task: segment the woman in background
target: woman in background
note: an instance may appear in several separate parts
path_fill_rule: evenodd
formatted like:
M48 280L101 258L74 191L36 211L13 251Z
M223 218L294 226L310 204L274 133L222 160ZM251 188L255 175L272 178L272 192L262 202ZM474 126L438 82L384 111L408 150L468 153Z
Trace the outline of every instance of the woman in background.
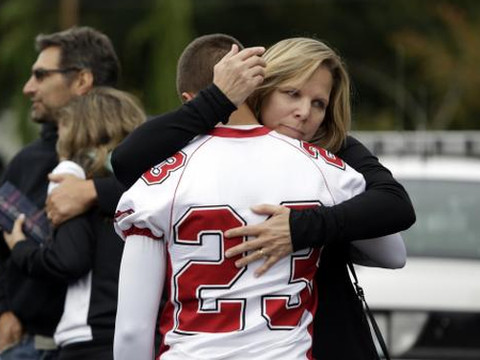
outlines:
M59 360L108 360L113 359L113 340L116 311L119 266L123 249L123 243L114 232L112 218L102 213L99 208L94 206L89 212L66 222L55 229L51 242L41 245L30 239L26 239L21 229L23 218L18 219L11 234L5 238L12 252L11 256L16 265L30 276L54 279L68 284L63 314L54 334L56 344L60 347ZM57 151L60 161L59 165L54 169L54 173L70 173L90 180L94 176L106 176L111 173L110 158L111 151L124 137L145 120L145 115L138 103L131 95L113 88L97 87L86 94L73 100L56 114L59 128L59 138L57 144ZM53 189L55 183L50 183L49 192Z

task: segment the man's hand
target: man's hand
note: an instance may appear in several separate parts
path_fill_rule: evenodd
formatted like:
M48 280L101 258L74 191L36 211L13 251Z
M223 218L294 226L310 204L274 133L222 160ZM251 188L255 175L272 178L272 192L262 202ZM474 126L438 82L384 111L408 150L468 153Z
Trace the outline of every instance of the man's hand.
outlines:
M21 339L23 331L22 325L18 318L11 312L4 312L0 317L0 352L11 346L17 344Z
M13 228L11 233L4 231L3 234L5 241L10 249L14 249L13 248L17 242L27 239L26 238L22 230L23 222L24 224L25 216L22 214L15 220Z
M252 208L256 214L271 215L271 217L261 224L245 226L227 230L224 235L228 238L243 236L254 236L257 238L242 243L226 251L226 257L229 258L242 253L251 252L234 263L238 267L243 267L252 262L265 257L265 262L255 272L255 276L260 276L282 258L292 253L293 249L291 239L289 221L290 209L286 207L273 205L259 205Z
M260 57L265 51L265 47L256 47L246 48L240 51L237 45L232 45L232 49L214 66L214 74L213 83L227 96L229 100L237 106L241 105L246 99L263 81L265 73L265 61Z
M60 184L55 188L47 198L46 206L47 216L55 227L66 221L87 211L94 203L97 197L96 190L92 180L84 180L72 175L62 174L49 174L49 180Z

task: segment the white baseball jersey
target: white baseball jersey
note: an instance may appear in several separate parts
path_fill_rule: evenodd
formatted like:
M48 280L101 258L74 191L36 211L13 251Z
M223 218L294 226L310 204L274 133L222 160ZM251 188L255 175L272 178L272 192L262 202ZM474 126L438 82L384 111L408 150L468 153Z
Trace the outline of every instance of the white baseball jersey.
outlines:
M164 339L160 359L307 359L311 358L311 327L317 299L314 278L321 250L309 249L296 252L282 259L261 277L254 277L254 271L263 263L263 259L240 269L233 264L239 257L228 259L224 256L226 250L249 239L245 238L223 238L223 232L235 227L260 223L266 218L255 214L249 208L257 204L279 204L292 207L321 206L332 206L365 190L365 182L362 176L336 157L324 150L302 141L292 139L260 126L244 128L217 127L208 135L197 137L181 151L144 174L122 197L117 208L116 230L127 242L129 236L141 235L165 243L167 254L165 289L169 297L162 315L160 330Z

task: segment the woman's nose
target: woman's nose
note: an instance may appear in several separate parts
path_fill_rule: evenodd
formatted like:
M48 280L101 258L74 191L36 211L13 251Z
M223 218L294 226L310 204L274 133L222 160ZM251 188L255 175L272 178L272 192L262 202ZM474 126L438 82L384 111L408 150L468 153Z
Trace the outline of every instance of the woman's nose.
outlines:
M310 113L311 109L311 105L309 100L307 99L301 99L298 103L295 112L295 116L300 119L303 120L307 119Z

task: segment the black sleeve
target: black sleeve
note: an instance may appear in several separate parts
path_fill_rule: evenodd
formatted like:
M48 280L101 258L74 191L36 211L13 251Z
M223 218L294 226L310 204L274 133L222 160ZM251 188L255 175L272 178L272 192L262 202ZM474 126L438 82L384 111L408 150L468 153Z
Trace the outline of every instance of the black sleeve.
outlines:
M11 252L7 245L3 236L3 229L0 228L0 315L7 311L11 310L7 295L7 280L6 275L7 267L7 263L10 256ZM18 155L13 158L0 178L0 186L4 184L7 181L11 181L15 174L19 173L15 165L18 163Z
M67 221L58 228L55 234L54 239L51 243L45 246L41 246L33 240L29 239L17 243L13 248L11 254L11 259L21 270L21 271L29 276L42 279L54 280L67 283L75 280L88 273L92 266L94 243L94 237L90 226L86 216L80 216Z
M197 135L207 133L219 122L226 123L231 113L236 110L235 105L213 84L201 91L195 98L181 106L178 110L152 118L129 134L112 153L112 164L115 175L120 182L128 188L146 171L175 153L182 148Z
M101 178L94 178L93 180L97 195L97 203L99 207L101 212L106 216L113 218L118 202L121 196L126 189L116 178L117 177L113 176Z
M0 315L7 311L9 311L10 307L7 300L5 287L6 285L5 272L5 268L4 264L1 264L0 267Z
M0 316L4 312L9 310L10 307L7 300L6 283L7 285L6 276L6 264L10 251L7 246L3 236L3 231L0 227Z
M348 137L344 146L337 155L344 160L352 167L363 175L366 181L366 191L340 204L330 207L323 207L301 210L291 210L290 223L294 251L308 247L317 247L337 241L351 241L378 237L402 231L410 227L415 221L415 213L409 197L403 186L395 180L389 170L382 166L376 157L372 155L368 149L357 140L352 137Z

